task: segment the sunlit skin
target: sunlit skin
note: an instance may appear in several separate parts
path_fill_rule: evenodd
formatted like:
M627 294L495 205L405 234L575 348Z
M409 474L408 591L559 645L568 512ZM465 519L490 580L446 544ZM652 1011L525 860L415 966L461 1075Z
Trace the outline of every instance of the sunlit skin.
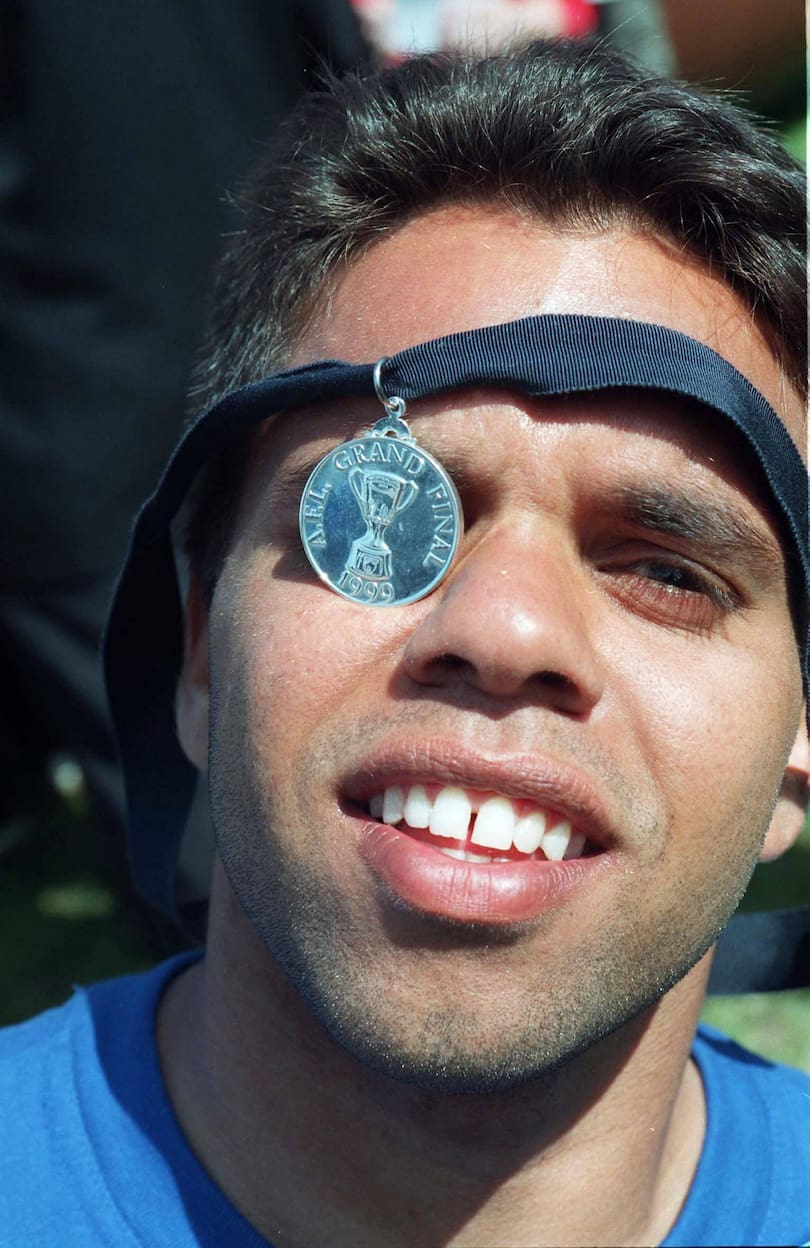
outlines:
M704 1122L699 1080L687 1058L709 966L702 954L733 907L759 852L801 716L802 685L778 535L762 487L729 430L682 401L649 394L578 396L536 404L508 392L481 389L412 404L413 434L452 471L464 502L466 537L453 571L437 592L410 607L374 610L345 601L316 582L296 537L299 480L324 451L367 426L380 412L374 402L337 404L268 425L256 441L232 551L208 613L193 589L177 717L183 746L200 769L207 766L210 725L212 803L227 871L215 871L207 960L174 982L162 1006L159 1034L168 1087L188 1137L225 1192L276 1245L650 1243L664 1236L678 1213L699 1156ZM801 443L803 412L749 314L729 290L663 242L616 231L588 237L560 234L497 211L443 210L412 222L351 265L298 345L293 363L328 357L367 361L449 332L542 312L583 312L656 321L691 334L719 351L765 393ZM566 776L594 823L601 851L583 885L521 922L458 926L399 899L368 864L368 824L345 798L365 773L396 772L475 784L484 773L506 794L557 784ZM745 535L730 545L725 524L687 540L660 533L626 512L627 495L673 490ZM488 1076L504 1090L460 1095L449 1088L484 1086Z

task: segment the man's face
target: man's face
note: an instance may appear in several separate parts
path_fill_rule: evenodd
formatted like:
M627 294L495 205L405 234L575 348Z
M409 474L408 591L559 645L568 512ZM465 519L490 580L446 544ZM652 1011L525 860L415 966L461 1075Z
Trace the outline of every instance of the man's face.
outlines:
M218 585L210 617L211 703L210 785L221 852L232 887L268 947L328 1030L358 1058L395 1076L446 1088L501 1087L528 1078L609 1033L660 996L705 952L734 908L756 859L800 713L801 683L779 540L759 482L728 425L679 399L645 393L597 394L536 403L504 391L480 389L413 403L411 432L451 471L463 502L466 532L455 567L436 593L410 606L374 609L345 600L318 583L302 552L296 521L301 485L320 456L382 415L376 402L343 402L278 420L258 440L231 555ZM800 411L751 321L728 290L655 240L621 233L566 237L497 212L443 210L412 223L367 253L344 276L327 311L300 342L295 363L329 356L367 362L441 334L543 312L569 311L658 321L702 339L741 368L792 421ZM578 856L559 862L517 851L477 849L421 830L382 822L378 803L386 791L421 788L431 802L483 804L497 795L504 815L552 830L569 822Z

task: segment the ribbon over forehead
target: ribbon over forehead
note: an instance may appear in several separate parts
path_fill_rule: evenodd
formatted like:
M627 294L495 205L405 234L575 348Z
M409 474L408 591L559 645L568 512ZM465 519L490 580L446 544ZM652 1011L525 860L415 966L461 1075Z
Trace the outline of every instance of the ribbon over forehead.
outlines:
M279 373L230 393L191 427L179 443L158 487L139 513L112 605L105 641L106 682L126 782L131 857L135 881L141 893L167 913L175 914L174 877L178 850L197 776L180 749L175 730L174 695L182 658L182 607L170 527L201 468L238 433L283 410L298 408L332 398L374 395L373 363L358 365L327 361ZM390 358L381 377L385 391L412 400L474 385L494 385L536 397L619 388L650 388L701 402L708 410L705 418L729 420L745 439L761 467L791 546L802 582L800 602L810 606L810 559L808 555L808 476L800 456L785 427L761 394L731 365L706 346L666 327L624 320L552 314L455 334L413 347ZM810 647L805 638L803 668L807 687Z

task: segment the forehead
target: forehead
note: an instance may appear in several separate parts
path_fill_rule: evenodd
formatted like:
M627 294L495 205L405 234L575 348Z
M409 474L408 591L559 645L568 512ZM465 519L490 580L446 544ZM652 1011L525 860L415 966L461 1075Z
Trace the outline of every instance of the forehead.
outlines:
M340 272L294 351L291 364L302 364L329 357L364 363L447 334L545 313L576 313L653 322L682 332L708 345L738 369L770 402L806 455L805 404L787 382L748 308L726 284L711 276L704 267L663 240L620 229L586 233L562 232L499 208L443 208L415 219L378 243Z

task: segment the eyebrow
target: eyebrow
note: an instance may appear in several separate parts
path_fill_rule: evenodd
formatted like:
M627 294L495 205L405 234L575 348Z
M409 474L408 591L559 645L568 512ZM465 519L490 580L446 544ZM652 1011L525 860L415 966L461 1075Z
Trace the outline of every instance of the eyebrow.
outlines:
M771 582L784 565L785 552L779 540L753 522L734 504L718 497L711 497L695 490L683 490L676 487L645 483L640 485L626 484L609 491L604 500L618 509L629 522L699 547L702 552L722 565L729 563L745 563L763 579Z
M326 452L322 452L296 464L283 464L275 469L271 481L270 490L276 502L285 502L289 499L298 499L314 469Z

